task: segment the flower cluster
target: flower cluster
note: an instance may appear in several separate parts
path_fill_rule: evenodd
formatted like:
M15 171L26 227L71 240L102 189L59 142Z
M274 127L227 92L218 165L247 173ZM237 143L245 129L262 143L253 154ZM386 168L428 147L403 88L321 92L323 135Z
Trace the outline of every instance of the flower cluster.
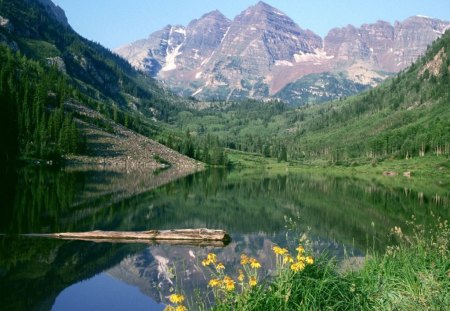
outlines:
M261 264L254 258L246 256L248 255L242 254L241 257L241 265L245 266L250 265L250 267L254 269L258 269L261 268Z
M235 281L230 277L225 275L221 278L213 278L209 281L208 286L212 288L220 288L225 290L229 292L234 290L235 288Z
M183 304L185 298L183 295L179 294L173 294L169 296L169 301L174 305L169 305L165 307L164 311L187 311L187 309Z
M235 291L237 285L240 285L241 292L258 284L258 271L261 267L261 264L256 259L243 254L241 256L241 264L243 268L238 270L239 274L236 280L224 273L225 267L223 263L217 261L217 258L215 254L209 253L206 258L202 261L202 265L209 268L213 277L208 281L208 287L212 288L214 294L216 298L225 297L229 294Z
M243 270L241 269L239 270L239 274L238 279L241 285L242 290L244 290L245 289L247 284L248 284L249 287L253 287L257 285L258 281L258 271L261 267L261 264L254 258L246 256L248 255L242 254L241 257L241 265L243 266ZM247 278L247 282L246 284L245 282L245 278ZM247 277L244 276L246 275Z
M305 256L305 251L304 246L300 245L296 248L297 252L297 257L294 259L286 248L282 248L278 246L273 246L273 251L276 256L277 268L282 269L287 265L289 265L290 269L295 272L299 272L305 269L306 265L312 265L314 262L314 258L311 256Z
M208 266L212 264L216 264L217 260L216 259L216 254L210 253L209 253L206 258L202 261L202 265L204 266Z
M209 253L206 258L202 261L202 265L206 267L210 267L214 268L211 271L214 277L209 281L208 286L214 289L214 291L221 290L228 292L234 291L235 287L235 281L230 277L224 274L225 267L223 263L217 261L217 257L214 253Z

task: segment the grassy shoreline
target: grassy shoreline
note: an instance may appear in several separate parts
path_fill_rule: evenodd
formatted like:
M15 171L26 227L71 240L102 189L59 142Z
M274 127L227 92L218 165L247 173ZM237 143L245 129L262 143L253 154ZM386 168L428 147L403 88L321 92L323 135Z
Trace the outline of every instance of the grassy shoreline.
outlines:
M214 294L216 303L211 309L220 311L237 310L400 310L450 310L450 229L447 219L437 219L428 228L418 222L413 216L412 220L391 230L392 244L383 251L372 250L356 270L351 257L349 268L342 270L336 260L318 254L313 265L306 266L304 270L295 272L287 266L279 267L275 273L275 277L260 283L239 287L228 292L224 289L221 295L217 296L217 289L211 288L209 294ZM252 154L229 151L228 156L236 171L235 178L258 176L263 172L269 176L294 173L317 174L363 179L374 182L381 182L393 187L404 187L448 193L450 182L450 162L448 158L431 156L406 160L386 160L375 164L369 163L350 167L331 165L318 161L314 163L295 163L279 162L275 159L267 158ZM395 176L383 176L384 171L394 171L399 173ZM412 171L412 177L408 178L403 176L404 171ZM191 308L203 310L209 309L204 305ZM228 178L234 178L232 172Z
M232 150L228 150L227 155L234 168L238 171L240 175L248 175L266 173L264 174L273 175L291 173L307 173L327 175L337 177L346 177L382 183L385 185L395 187L406 187L420 191L429 190L438 193L446 193L450 187L450 159L444 156L427 156L422 158L402 159L387 159L383 161L375 163L364 163L352 166L332 165L320 160L312 162L279 162L273 158L266 158L261 155L241 152ZM385 176L383 172L395 172L396 176ZM402 176L404 172L411 172L411 177Z
M427 228L416 224L414 218L407 225L412 227L412 235L406 236L398 226L392 229L393 245L388 247L384 253L371 253L360 269L349 269L340 273L335 261L322 257L317 258L313 264L307 265L300 271L293 271L292 265L279 265L274 279L252 286L246 286L241 290L226 292L221 296L216 296L218 303L212 308L217 311L240 310L429 310L450 310L450 229L447 221L436 219L435 227Z

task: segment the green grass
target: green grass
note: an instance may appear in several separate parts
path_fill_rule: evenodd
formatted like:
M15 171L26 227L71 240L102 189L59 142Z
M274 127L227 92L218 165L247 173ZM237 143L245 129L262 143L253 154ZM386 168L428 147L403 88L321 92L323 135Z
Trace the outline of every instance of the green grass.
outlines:
M436 193L446 193L450 187L450 160L445 156L436 156L430 155L423 157L417 157L409 159L389 159L379 162L371 162L362 160L350 166L338 165L333 165L322 159L318 159L311 161L302 162L298 161L286 162L278 162L277 159L264 157L258 154L242 152L233 150L227 150L227 156L233 167L237 168L240 175L259 174L263 171L269 175L286 174L284 173L307 172L316 173L324 175L353 177L364 180L371 181L377 181L385 185L395 188L401 186L421 192ZM397 176L384 176L383 173L388 171L395 172ZM402 176L404 172L411 172L411 178Z
M338 269L338 264L325 256L319 257L313 265L306 266L303 271L293 272L288 265L278 269L275 277L252 288L248 287L244 290L216 297L219 301L212 309L217 310L361 310L450 310L450 253L449 249L450 231L447 221L437 219L434 228L427 228L415 224L414 220L407 224L413 228L411 236L405 236L399 228L392 232L393 245L387 248L385 253L373 253L367 256L365 262L359 269Z

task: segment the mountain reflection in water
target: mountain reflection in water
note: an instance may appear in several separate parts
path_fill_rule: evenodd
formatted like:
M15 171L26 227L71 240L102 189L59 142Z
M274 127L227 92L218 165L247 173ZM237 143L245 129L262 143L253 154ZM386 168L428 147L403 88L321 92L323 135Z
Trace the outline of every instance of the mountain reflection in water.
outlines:
M245 253L260 260L264 268L261 275L269 275L275 264L271 249L274 244L294 248L294 239L307 231L317 253L325 251L331 256L341 257L345 254L359 258L370 248L382 249L389 241L390 228L403 224L413 214L424 222L430 221L427 215L431 212L448 220L449 191L438 187L418 191L412 186L393 188L371 181L363 181L351 178L288 173L276 175L214 170L194 174L158 187L151 181L158 176L134 176L126 173L102 171L69 172L27 168L7 173L11 184L3 189L2 197L5 204L1 209L0 231L10 235L0 238L0 304L4 310L47 310L56 309L78 297L82 298L89 286L107 283L114 289L118 281L131 286L122 289L138 296L142 293L149 299L147 307L161 309L160 302L165 303L172 288L182 288L191 300L205 291L209 275L200 263L209 251L215 252L226 267L226 272L232 275L237 272L240 254ZM204 227L227 230L234 240L225 248L159 245L99 243L17 237L17 234L71 231L106 230L133 230L187 228ZM83 307L99 306L106 293L84 296ZM132 298L123 304L133 309Z

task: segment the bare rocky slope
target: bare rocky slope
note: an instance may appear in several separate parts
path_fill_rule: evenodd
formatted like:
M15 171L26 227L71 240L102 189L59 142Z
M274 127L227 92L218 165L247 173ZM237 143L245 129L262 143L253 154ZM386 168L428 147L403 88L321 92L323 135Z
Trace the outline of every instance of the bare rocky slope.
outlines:
M343 28L333 28L323 39L309 30L302 29L284 13L262 1L245 10L231 21L218 11L213 11L192 22L186 27L179 25L174 26L170 25L144 39L116 49L115 52L128 60L133 66L144 71L162 81L178 94L203 99L237 99L245 97L260 98L277 97L287 101L291 97L300 102L304 101L312 95L317 97L338 98L347 92L333 91L349 83L358 85L355 89L365 89L359 86L374 86L391 75L407 67L425 52L428 45L444 33L450 26L449 22L423 16L415 16L394 24L382 21L357 27L350 25ZM313 75L329 72L333 75L343 73L347 81L337 87L332 79L323 83ZM288 85L290 89L289 95L284 95L282 91ZM318 88L323 88L324 92L314 92ZM302 80L306 76L308 83Z
M138 170L140 171L161 169L170 166L180 171L187 171L192 172L203 168L203 164L179 153L151 139L130 130L107 119L97 112L86 107L72 103L66 103L67 108L73 111L78 115L92 120L96 119L101 120L103 124L107 124L108 130L96 126L94 122L85 122L80 118L76 119L78 127L86 138L87 142L86 151L85 155L72 155L65 157L69 165L82 165L101 168L114 169L130 171Z

